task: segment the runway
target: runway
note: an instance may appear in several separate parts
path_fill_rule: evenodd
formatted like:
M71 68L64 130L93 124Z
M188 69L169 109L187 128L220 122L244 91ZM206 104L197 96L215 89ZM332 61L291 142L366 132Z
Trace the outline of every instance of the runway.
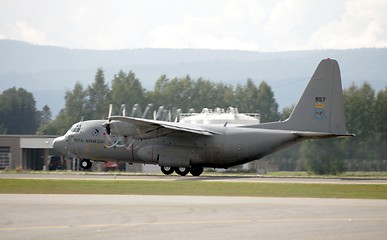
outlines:
M145 239L223 239L336 239L384 239L387 235L387 200L325 199L281 198L229 197L156 196L94 195L20 195L2 194L0 198L0 239Z
M9 178L18 179L69 179L100 180L142 180L165 181L184 181L188 180L197 181L216 181L239 182L263 182L286 183L307 183L314 184L312 183L324 184L322 183L331 184L387 184L387 178L327 178L305 177L272 177L248 175L203 175L199 177L171 175L144 174L128 173L123 174L119 173L116 174L112 173L64 173L48 172L46 173L34 173L20 174L6 173L0 174L0 179L11 179Z

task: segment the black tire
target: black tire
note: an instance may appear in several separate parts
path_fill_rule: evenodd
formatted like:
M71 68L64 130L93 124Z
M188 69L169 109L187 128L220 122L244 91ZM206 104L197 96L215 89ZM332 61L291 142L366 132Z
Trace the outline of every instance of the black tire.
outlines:
M204 168L203 170L203 167L199 166L194 166L196 167L192 167L190 170L190 173L194 176L200 176L203 172Z
M90 169L92 166L92 162L88 159L83 159L82 161L81 159L80 166L82 169Z
M186 167L177 167L179 168L175 168L175 172L178 174L182 176L186 176L190 171L190 168Z
M169 175L173 173L175 170L173 167L161 166L160 168L162 173L166 174L164 175Z

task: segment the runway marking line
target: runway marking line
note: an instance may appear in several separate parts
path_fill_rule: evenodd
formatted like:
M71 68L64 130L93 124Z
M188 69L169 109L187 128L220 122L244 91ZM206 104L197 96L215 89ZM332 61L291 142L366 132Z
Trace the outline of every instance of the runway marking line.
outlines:
M264 220L260 220L260 222L315 222L328 221L326 222L333 221L341 221L339 222L345 221L349 222L354 221L368 221L372 222L379 221L387 221L387 218L345 218L329 219L325 219L321 218L323 219L274 219Z
M62 225L64 226L40 226L22 227L4 228L0 228L0 232L3 231L12 231L29 230L52 229L64 229L69 228L67 229L76 228L88 228L111 227L133 226L150 225L178 225L193 224L197 225L204 224L235 224L250 223L253 221L251 220L205 220L201 221L186 221L180 222L182 221L176 222L142 222L134 223L112 224L99 224L81 225L75 226L67 225L69 226Z

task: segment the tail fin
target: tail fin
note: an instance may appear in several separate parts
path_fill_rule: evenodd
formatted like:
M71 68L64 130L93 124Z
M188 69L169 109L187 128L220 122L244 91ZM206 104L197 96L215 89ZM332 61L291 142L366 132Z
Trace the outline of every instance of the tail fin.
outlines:
M338 135L348 135L346 127L344 110L340 71L337 61L332 59L325 59L321 61L293 111L286 121L274 123L263 124L262 128L271 128L287 130L316 132L325 133L330 133Z

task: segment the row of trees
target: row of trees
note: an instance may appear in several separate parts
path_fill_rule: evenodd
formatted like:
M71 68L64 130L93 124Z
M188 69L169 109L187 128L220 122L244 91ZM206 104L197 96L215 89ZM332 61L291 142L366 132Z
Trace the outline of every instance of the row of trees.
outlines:
M347 89L343 91L346 116L347 130L351 133L355 133L357 137L336 139L307 141L293 147L291 149L280 152L269 157L270 160L278 161L281 159L295 159L300 158L299 166L291 166L290 170L296 168L311 171L322 174L336 174L347 170L356 171L387 171L387 113L386 109L387 99L387 87L376 93L368 83L365 83L359 87L353 84Z
M233 106L239 108L240 112L259 112L261 116L261 122L276 121L280 119L284 119L290 114L292 107L284 108L280 114L271 88L264 81L257 85L249 78L244 85L239 84L235 86L222 83L215 83L201 78L193 79L188 76L170 79L166 75L162 75L156 82L154 89L150 91L145 90L133 72L126 73L122 71L115 75L110 86L105 80L103 69L98 69L93 83L85 88L80 82L76 83L73 89L66 92L65 97L65 106L52 122L50 109L46 106L40 111L36 110L33 96L24 89L11 88L0 94L0 129L1 133L18 134L31 134L37 131L40 134L62 135L73 124L81 120L106 118L108 113L108 106L111 102L116 108L115 114L119 114L117 106L124 104L129 107L138 103L143 110L148 103L152 103L156 106L162 106L171 110L179 107L184 113L193 108L199 111L204 107L212 108ZM337 173L347 170L349 165L351 170L387 170L387 130L385 105L387 107L387 87L376 93L368 83L364 83L361 87L354 85L344 90L344 101L348 131L358 135L354 138L308 141L267 157L272 162L287 166L278 169L283 170L301 169L313 171L319 173ZM298 162L298 166L289 163Z
M131 107L135 104L139 104L139 108L143 109L150 103L172 110L181 109L184 113L193 108L199 111L204 107L212 108L233 106L238 107L241 112L260 112L262 121L275 121L279 119L278 105L275 100L274 95L270 87L264 81L257 87L251 79L247 80L245 85L238 84L236 87L220 83L214 83L208 80L200 79L193 79L188 76L170 79L164 74L157 80L153 91L146 91L142 86L140 80L136 78L133 72L126 73L122 71L115 75L111 83L111 87L106 83L103 70L98 69L93 83L85 88L78 82L71 91L67 91L65 95L65 105L55 120L48 124L42 126L39 130L39 134L62 134L74 123L83 119L102 119L107 117L109 104L112 103L116 108L122 104Z

